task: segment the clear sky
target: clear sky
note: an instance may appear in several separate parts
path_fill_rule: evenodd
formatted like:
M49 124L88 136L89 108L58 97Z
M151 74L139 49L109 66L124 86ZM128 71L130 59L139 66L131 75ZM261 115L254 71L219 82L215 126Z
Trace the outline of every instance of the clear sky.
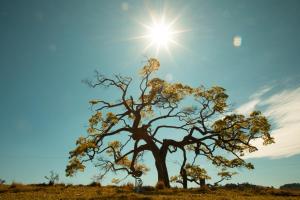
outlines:
M96 69L108 75L119 73L135 77L146 58L155 56L161 61L161 68L157 75L173 81L178 81L195 86L203 85L207 87L219 85L227 89L232 105L242 114L254 109L261 109L268 116L272 123L272 133L277 143L268 147L261 147L259 151L247 157L257 168L250 172L238 169L239 174L230 182L248 182L256 184L279 186L286 183L300 182L300 53L300 1L296 0L240 0L150 1L71 1L57 0L52 1L40 0L32 1L0 0L0 160L0 177L8 182L14 181L26 183L45 182L44 176L51 170L58 172L63 182L70 183L89 183L97 170L92 167L72 178L63 177L68 158L68 152L74 148L77 137L85 133L91 111L88 103L90 99L115 95L106 90L89 88L81 83L82 79L94 77L92 72ZM153 47L144 50L149 41L145 39L132 39L145 33L146 29L140 24L151 24L150 12L158 18L164 13L169 22L178 17L172 28L183 32L175 35L179 45L169 45L169 53L162 47L158 54ZM156 180L156 173L154 168L144 179L145 184L154 184ZM167 160L171 169L175 158L170 156ZM208 165L208 172L213 171ZM105 183L110 182L110 176Z

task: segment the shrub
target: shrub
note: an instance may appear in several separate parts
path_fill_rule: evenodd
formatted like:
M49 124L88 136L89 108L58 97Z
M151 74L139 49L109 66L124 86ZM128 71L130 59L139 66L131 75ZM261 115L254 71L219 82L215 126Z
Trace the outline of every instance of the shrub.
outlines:
M142 191L149 192L155 191L155 188L152 186L143 186L142 189Z
M134 184L130 182L127 183L123 185L122 186L122 187L127 189L132 190L134 189Z
M287 189L300 190L300 183L289 183L291 184L287 184L280 186L280 189Z
M24 185L20 183L18 183L13 181L10 186L9 188L14 189L12 188L16 188L22 186Z
M54 185L56 181L57 183L59 180L59 175L53 171L50 171L50 176L49 177L47 176L44 177L49 181L48 184L49 185Z
M211 191L211 189L206 185L205 185L201 187L196 190L197 192L202 193L210 193Z
M92 182L87 186L96 187L101 187L101 183L94 181Z
M4 179L0 179L0 184L4 184L5 182L5 180Z

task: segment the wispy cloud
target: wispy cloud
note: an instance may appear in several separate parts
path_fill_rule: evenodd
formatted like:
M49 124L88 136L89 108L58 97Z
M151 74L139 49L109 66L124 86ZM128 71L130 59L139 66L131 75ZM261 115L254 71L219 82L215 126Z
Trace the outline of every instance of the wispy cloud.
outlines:
M237 109L235 110L239 113L246 115L255 110L258 105L262 102L262 97L272 89L272 87L270 86L264 86L255 93L254 94L250 96L250 98L249 102L246 103L241 106Z
M265 87L257 92L257 93L251 96L249 102L246 103L238 108L237 111L241 113L246 114L260 107L263 113L271 120L273 128L272 129L271 134L275 139L276 143L271 145L263 146L261 141L257 140L252 143L259 148L259 150L253 153L246 155L246 158L267 157L277 158L282 157L287 157L298 154L300 153L300 87L293 89L284 90L274 94L268 97L263 96L272 89L269 87Z

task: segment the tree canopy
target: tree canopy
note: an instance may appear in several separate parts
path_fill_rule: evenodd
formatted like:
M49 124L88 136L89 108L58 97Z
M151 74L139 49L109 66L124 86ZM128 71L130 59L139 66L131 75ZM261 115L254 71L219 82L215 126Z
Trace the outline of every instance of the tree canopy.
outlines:
M199 176L192 170L202 170L195 160L199 157L204 157L214 165L223 168L245 167L249 169L253 168L252 164L245 161L243 157L245 153L250 153L258 149L250 143L256 139L262 139L265 146L274 142L270 134L270 124L260 111L254 111L247 116L230 111L227 101L228 97L224 88L216 86L207 89L202 86L194 87L177 82L171 83L155 76L155 72L159 70L160 64L157 59L149 58L140 72L140 80L135 91L138 91L138 95L129 94L129 87L133 86L131 77L115 75L111 78L97 72L95 81L85 81L91 88L104 87L108 89L116 88L119 92L119 97L112 102L105 100L104 95L99 99L89 101L94 111L90 118L86 136L82 136L77 140L75 149L70 152L70 159L66 169L66 175L71 176L78 170L83 171L87 161L95 161L95 165L103 170L103 176L110 171L116 172L123 171L134 177L140 177L150 169L141 161L145 152L151 152L154 158L157 174L157 181L163 182L166 187L170 187L168 170L166 159L168 153L182 152L182 160L180 174L184 182L188 182L188 175ZM187 154L193 154L193 161L188 165L188 159ZM174 137L174 132L180 133L181 137Z

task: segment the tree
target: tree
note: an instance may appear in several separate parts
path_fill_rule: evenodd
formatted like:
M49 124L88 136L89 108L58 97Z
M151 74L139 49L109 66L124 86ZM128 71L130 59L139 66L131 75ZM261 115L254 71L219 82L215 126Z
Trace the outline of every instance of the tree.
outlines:
M214 165L232 168L237 167L253 168L252 164L245 161L242 157L245 152L252 152L258 149L250 144L252 140L261 138L264 144L270 144L274 142L269 133L270 125L265 117L258 111L254 111L248 116L228 112L227 95L224 88L217 86L207 89L202 86L198 87L193 87L179 83L171 83L154 76L155 71L159 70L160 64L158 60L150 57L140 72L141 79L138 85L138 95L128 95L129 87L132 82L132 78L119 75L109 78L96 71L96 81L84 81L93 88L102 87L109 88L113 93L113 88L120 92L119 98L114 101L100 99L90 100L94 112L89 120L88 135L77 140L75 149L70 152L70 160L66 170L67 176L71 176L78 170L83 171L85 167L84 163L90 161L96 161L96 165L103 170L103 176L110 171L117 172L122 170L135 177L139 177L149 169L142 162L143 154L150 151L155 161L158 182L163 182L166 187L170 187L168 169L166 163L167 154L181 150L183 157L181 168L181 173L187 161L187 153L195 153L194 160L199 156L207 157ZM182 137L174 139L174 133L180 133ZM231 153L231 156L226 158L224 152ZM161 136L162 132L169 134Z
M47 183L50 185L54 185L56 181L57 183L59 180L59 175L52 170L50 172L50 176L45 176L45 180L46 178L49 182Z
M178 183L182 184L183 188L187 188L187 181L195 183L201 187L205 186L205 180L207 180L211 179L210 175L209 177L206 170L198 165L189 164L189 163L185 165L184 172L181 172L181 174L176 176L172 176L170 179L171 182ZM232 176L238 174L235 172L231 172L226 169L227 168L222 168L220 172L218 172L218 176L221 178L212 185L217 186L218 186L219 183L225 180L229 180L233 177Z
M237 172L231 172L226 169L227 168L222 168L220 172L219 171L218 176L220 177L220 181L219 179L218 181L214 183L214 186L218 186L219 183L225 180L230 180L232 177L233 176L237 174Z
M205 184L205 180L207 179L211 179L210 175L209 177L206 170L198 165L193 165L188 163L178 176L172 176L170 179L171 182L174 182L182 184L183 188L187 188L187 181L196 183L196 184L201 186L202 188Z

